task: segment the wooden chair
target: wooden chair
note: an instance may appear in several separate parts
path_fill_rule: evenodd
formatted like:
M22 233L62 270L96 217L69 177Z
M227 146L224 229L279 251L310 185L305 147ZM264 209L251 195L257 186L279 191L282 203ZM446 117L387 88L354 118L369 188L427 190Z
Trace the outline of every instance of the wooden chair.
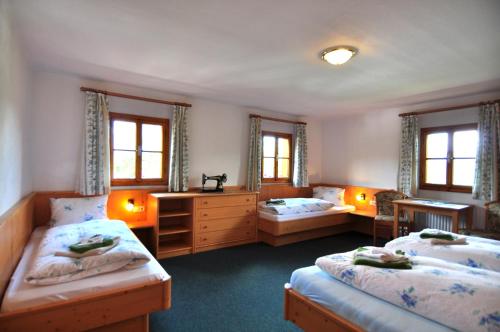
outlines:
M485 230L472 230L466 234L468 235L477 236L491 239L500 240L500 200L485 203Z
M401 192L393 190L389 190L385 191L381 191L375 194L377 215L374 217L373 240L375 246L378 235L383 235L384 238L392 239L394 215L394 207L392 202L395 200L406 199L409 197ZM400 217L400 226L408 232L409 232L409 225L407 219L404 217Z

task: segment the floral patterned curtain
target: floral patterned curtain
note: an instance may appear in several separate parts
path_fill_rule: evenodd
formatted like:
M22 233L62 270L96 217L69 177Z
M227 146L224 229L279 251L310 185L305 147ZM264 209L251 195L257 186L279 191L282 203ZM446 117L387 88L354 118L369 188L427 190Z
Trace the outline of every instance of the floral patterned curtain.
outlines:
M418 169L419 134L418 121L416 116L406 116L402 118L401 129L401 141L399 167L398 190L409 196L413 196L417 195Z
M109 103L106 95L93 92L86 92L86 101L82 165L77 188L78 192L83 195L102 195L109 192L110 185L109 126Z
M482 105L479 111L479 121L478 125L479 143L476 157L475 178L473 188L473 198L490 201L499 199L500 195L499 191L500 165L500 103Z
M262 159L261 157L262 143L261 118L253 117L250 120L250 130L249 153L248 161L247 178L247 191L258 191L261 186L261 175Z
M308 187L309 185L308 181L307 162L307 144L306 125L302 124L295 124L294 127L295 132L294 143L294 154L293 177L293 187Z
M170 158L169 177L168 190L171 192L180 192L188 190L188 175L189 171L188 156L188 146L187 123L187 107L175 105L174 107L171 131L170 150Z

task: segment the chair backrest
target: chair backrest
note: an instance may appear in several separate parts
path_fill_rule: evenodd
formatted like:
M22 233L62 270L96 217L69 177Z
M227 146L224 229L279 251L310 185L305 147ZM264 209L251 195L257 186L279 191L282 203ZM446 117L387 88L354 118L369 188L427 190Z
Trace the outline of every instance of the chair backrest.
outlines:
M495 202L490 202L485 204L486 210L486 227L485 227L488 232L500 233L500 201L493 201Z
M394 216L394 208L392 202L393 200L407 199L408 196L401 192L393 190L389 190L385 191L381 191L375 194L377 213L379 215Z

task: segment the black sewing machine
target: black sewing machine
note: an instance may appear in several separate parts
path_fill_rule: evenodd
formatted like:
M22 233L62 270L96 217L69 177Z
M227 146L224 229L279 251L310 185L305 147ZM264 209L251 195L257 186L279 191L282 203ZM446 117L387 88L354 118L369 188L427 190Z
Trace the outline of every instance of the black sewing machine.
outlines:
M224 184L227 180L227 176L224 172L222 175L212 176L206 176L203 172L202 177L202 192L222 192L224 191L223 186L223 182ZM207 180L217 181L217 183L215 187L205 187Z

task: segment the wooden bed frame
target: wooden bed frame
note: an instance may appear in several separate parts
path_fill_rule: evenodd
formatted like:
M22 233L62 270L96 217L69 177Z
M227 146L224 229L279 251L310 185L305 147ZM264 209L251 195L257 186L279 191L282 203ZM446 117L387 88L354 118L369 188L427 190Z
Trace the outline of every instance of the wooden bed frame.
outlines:
M84 330L99 331L118 331L122 332L135 331L149 331L148 318L149 313L170 308L171 304L171 279L164 281L155 281L141 285L108 291L96 292L73 299L4 313L0 313L0 332L15 331L80 331ZM28 240L34 227L34 210L36 194L32 193L24 198L0 218L0 297L2 297L10 279L22 255L24 247Z
M364 330L357 325L314 302L291 288L285 288L284 313L284 319L290 321L307 332L333 331L344 332L359 332Z

